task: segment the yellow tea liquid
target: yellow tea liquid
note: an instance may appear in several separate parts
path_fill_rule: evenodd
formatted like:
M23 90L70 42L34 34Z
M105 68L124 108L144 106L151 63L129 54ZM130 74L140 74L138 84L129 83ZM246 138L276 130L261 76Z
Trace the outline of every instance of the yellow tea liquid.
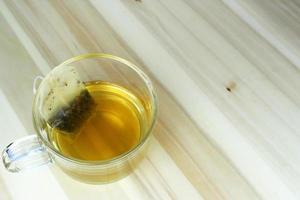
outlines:
M90 82L86 83L86 88L93 101L88 117L82 122L79 127L70 132L66 132L53 127L49 133L49 138L56 148L65 156L82 160L93 161L111 159L128 151L138 144L140 139L142 130L143 112L144 108L138 98L126 89L120 86L106 82L97 82Z

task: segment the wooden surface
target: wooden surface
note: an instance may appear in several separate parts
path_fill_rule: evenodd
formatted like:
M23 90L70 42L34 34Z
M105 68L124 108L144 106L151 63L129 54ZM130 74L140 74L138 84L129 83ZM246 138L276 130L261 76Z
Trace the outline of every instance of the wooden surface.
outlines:
M118 182L106 185L93 186L74 181L52 166L46 166L20 174L9 174L0 164L0 199L34 200L39 199L191 199L252 199L300 199L300 35L300 1L296 0L148 0L64 0L38 1L0 0L0 150L12 141L25 135L34 133L31 117L32 87L33 78L39 75L44 75L61 62L70 57L86 52L106 52L126 58L141 66L154 82L158 92L159 102L159 116L152 143L146 158L134 173Z

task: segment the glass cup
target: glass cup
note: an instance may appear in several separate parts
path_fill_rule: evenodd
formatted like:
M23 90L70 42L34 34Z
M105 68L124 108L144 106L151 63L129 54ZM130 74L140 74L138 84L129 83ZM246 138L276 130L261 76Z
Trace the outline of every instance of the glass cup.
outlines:
M107 54L95 53L76 56L67 60L53 69L52 72L57 68L69 66L74 67L79 74L83 82L96 81L103 81L113 83L122 86L139 98L147 114L143 126L138 144L126 152L122 154L107 160L93 161L81 160L65 156L53 144L49 138L46 127L46 120L40 105L45 104L45 96L41 95L45 92L40 86L47 81L47 76L44 78L38 77L34 83L34 91L35 95L33 103L33 123L37 134L24 137L9 144L4 150L2 154L3 163L7 170L11 172L18 172L46 164L53 163L74 179L84 182L93 184L106 183L117 180L129 174L137 165L145 155L145 151L156 119L157 107L156 93L150 80L146 74L134 64L122 58ZM38 79L41 79L39 86L37 86Z

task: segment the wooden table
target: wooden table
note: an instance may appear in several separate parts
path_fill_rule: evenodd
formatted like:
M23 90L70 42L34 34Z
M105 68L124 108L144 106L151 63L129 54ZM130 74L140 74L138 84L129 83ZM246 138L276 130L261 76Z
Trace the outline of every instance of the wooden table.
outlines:
M300 2L296 0L97 0L82 0L32 0L28 1L14 0L0 0L0 150L12 141L23 136L34 133L31 116L32 92L32 81L38 75L44 75L64 60L76 55L89 52L105 52L123 57L141 66L155 83L159 98L159 113L158 122L154 131L154 138L146 158L134 173L118 182L105 185L88 185L74 181L51 165L19 174L8 173L0 164L0 199L36 200L41 199L68 199L72 200L91 199L215 199L241 200L250 199L300 199L300 32Z

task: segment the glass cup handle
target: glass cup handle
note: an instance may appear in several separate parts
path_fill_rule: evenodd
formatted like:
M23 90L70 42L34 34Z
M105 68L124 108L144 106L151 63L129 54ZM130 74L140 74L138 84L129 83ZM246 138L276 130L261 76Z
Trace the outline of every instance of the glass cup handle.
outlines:
M2 153L2 159L5 167L8 171L13 172L18 172L23 170L32 168L46 164L52 161L47 151L43 145L42 146L37 135L31 135L22 138L13 142L6 147Z
M44 77L42 76L38 76L34 78L33 85L33 94L36 94L40 81L43 80Z

